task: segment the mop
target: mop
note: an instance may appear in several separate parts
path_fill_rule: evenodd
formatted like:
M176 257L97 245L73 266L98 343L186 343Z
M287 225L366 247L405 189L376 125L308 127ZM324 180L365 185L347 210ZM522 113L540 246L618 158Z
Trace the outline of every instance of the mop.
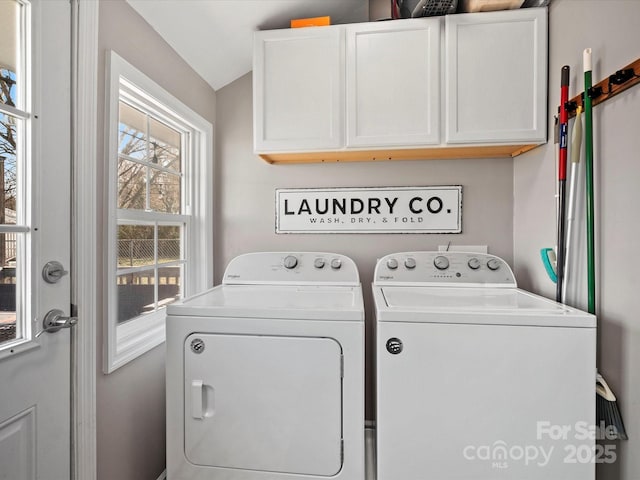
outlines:
M571 165L568 210L567 215L566 238L566 243L564 273L564 281L561 301L566 304L567 298L567 286L570 282L570 271L571 255L570 255L573 237L575 211L576 205L577 179L579 175L579 171L582 137L582 120L581 115L582 107L578 107L577 110L572 133L570 157L571 159Z
M584 96L585 116L585 163L586 177L587 247L588 300L588 313L596 314L595 282L594 209L593 153L593 134L592 101L590 97L590 90L592 86L592 69L591 48L586 48L583 56L584 68L584 86L585 92ZM626 432L615 396L601 375L597 373L596 384L596 417L598 426L604 425L608 434L607 439L621 439L625 440L628 438Z

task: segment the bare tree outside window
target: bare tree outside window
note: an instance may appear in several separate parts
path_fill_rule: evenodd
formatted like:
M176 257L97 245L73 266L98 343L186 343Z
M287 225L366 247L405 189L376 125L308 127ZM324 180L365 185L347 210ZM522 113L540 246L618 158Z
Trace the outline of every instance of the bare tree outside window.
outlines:
M121 101L120 106L118 179L118 209L137 209L177 214L181 212L181 134L175 130Z
M16 309L19 296L16 279L18 238L23 238L21 233L11 232L9 226L16 226L20 217L16 209L22 208L17 199L26 192L17 192L18 185L19 163L29 161L24 133L28 126L28 112L24 110L27 93L26 79L27 71L21 57L23 50L21 18L22 6L21 2L0 0L0 87L0 223L4 228L0 236L0 343L10 342L20 337L24 318L18 322Z
M0 224L15 223L17 166L16 160L18 140L17 135L17 124L18 120L14 117L5 113L0 113ZM0 68L0 103L15 108L16 84L16 73L6 68ZM7 248L7 234L0 234L0 266L5 266L15 253L11 248Z

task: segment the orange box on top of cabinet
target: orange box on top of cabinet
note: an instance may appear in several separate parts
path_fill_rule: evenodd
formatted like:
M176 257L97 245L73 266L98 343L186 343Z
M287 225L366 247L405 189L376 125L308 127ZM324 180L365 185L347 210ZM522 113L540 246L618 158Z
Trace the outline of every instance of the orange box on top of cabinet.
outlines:
M290 23L290 28L296 28L314 26L326 26L330 25L330 16L321 16L323 17L318 17L298 19L292 19Z

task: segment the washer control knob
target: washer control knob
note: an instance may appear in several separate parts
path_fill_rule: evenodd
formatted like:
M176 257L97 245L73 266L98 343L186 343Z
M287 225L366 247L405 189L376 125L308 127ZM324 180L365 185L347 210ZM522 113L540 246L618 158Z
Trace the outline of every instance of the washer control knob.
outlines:
M295 268L298 264L298 259L294 256L290 255L285 257L283 263L285 268L287 269L291 269Z
M472 270L476 270L480 268L481 264L480 260L478 258L474 257L468 260L468 267L472 269Z
M335 258L333 259L332 259L330 264L332 269L337 270L339 270L342 266L342 260L339 258Z
M492 258L487 261L487 266L490 270L495 271L499 269L500 267L500 262L498 259Z
M416 260L414 259L415 258L409 257L405 259L404 264L407 269L414 269L416 266Z
M387 260L386 264L388 269L393 270L397 269L398 265L398 263L396 259L395 258L391 258Z
M390 338L386 343L386 348L388 352L394 355L396 355L402 352L403 348L403 344L401 340L397 338L393 337L395 338Z
M449 261L447 257L443 256L436 256L434 260L434 266L439 270L445 270L450 267L449 266Z
M318 258L316 258L314 262L314 267L318 269L320 269L324 268L325 264L325 259L320 257Z

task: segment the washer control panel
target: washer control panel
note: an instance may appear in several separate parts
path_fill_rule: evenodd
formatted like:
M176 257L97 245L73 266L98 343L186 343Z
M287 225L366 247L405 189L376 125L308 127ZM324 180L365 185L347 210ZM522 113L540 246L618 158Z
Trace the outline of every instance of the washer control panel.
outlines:
M403 252L388 255L378 260L375 271L374 284L438 284L456 286L494 286L516 287L516 281L512 271L508 264L502 259L493 255L467 252Z
M309 284L360 285L358 270L354 262L350 258L340 254L320 252L259 252L241 255L233 259L228 265L224 275L223 284Z

